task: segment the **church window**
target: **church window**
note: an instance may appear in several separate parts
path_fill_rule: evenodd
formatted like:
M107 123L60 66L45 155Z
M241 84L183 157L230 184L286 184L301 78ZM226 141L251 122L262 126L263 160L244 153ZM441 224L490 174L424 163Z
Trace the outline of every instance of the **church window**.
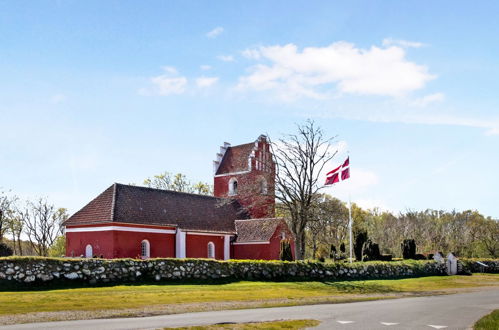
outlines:
M260 193L263 194L267 194L268 192L267 187L267 183L265 179L263 178L261 178L260 183Z
M237 179L233 178L232 177L229 181L229 194L230 196L237 195L238 191L238 184Z
M146 259L150 257L150 244L148 240L143 240L141 243L141 257L142 259Z
M215 258L215 246L213 242L209 242L207 248L207 257L213 259Z
M92 245L88 244L85 249L85 257L88 258L92 258L93 256L93 249Z

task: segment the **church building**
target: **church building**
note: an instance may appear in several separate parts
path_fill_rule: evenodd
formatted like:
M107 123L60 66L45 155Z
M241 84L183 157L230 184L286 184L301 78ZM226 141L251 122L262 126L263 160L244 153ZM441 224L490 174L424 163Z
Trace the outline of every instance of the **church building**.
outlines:
M292 250L294 255L294 243L293 236L284 219L275 217L275 166L267 138L261 135L255 142L234 146L224 142L214 162L214 196L201 195L115 183L64 222L66 235L66 255L70 257L139 258L211 258L220 260L235 259L279 259L280 241L286 239L291 241Z

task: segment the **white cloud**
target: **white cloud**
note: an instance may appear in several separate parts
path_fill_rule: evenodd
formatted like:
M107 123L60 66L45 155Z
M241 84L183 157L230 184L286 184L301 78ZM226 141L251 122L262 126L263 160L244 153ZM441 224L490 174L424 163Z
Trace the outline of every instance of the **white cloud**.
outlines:
M163 66L162 68L165 73L173 75L177 75L178 73L177 69L171 66Z
M202 65L200 66L201 70L206 71L210 70L213 68L209 65Z
M420 98L414 100L410 102L410 105L418 107L424 107L432 103L434 103L441 102L445 100L445 95L442 93L433 93L435 94L430 94Z
M404 48L398 46L382 47L373 46L368 49L362 49L349 42L337 42L325 47L307 47L300 51L296 45L292 44L261 47L244 51L244 55L260 61L250 69L251 74L240 77L238 85L238 90L274 91L281 99L292 100L302 97L314 98L319 99L329 97L336 92L347 94L394 96L403 96L413 91L423 88L427 82L436 77L428 72L427 67L407 60Z
M207 33L206 34L207 37L210 38L215 38L220 35L220 34L224 32L224 28L222 27L217 27Z
M368 209L372 210L377 209L381 211L388 211L394 213L398 213L398 211L391 208L386 205L384 201L377 199L356 199L351 201L364 209Z
M159 76L151 79L152 83L156 85L158 89L159 95L181 94L185 92L185 87L187 84L187 79L184 77L177 77L171 78L163 76Z
M354 162L350 168L350 178L344 181L335 184L331 186L327 186L320 191L331 195L344 201L348 201L352 197L352 201L364 207L371 208L376 207L386 207L381 203L378 205L375 203L359 202L362 196L371 196L375 195L375 191L371 188L375 187L380 181L378 175L372 171L357 167ZM336 158L337 162L327 169L331 170L340 165L344 158ZM325 182L325 175L324 180Z
M150 81L152 85L150 88L143 88L139 90L139 94L147 96L150 95L160 95L164 96L174 94L181 94L185 92L187 84L187 78L182 76L178 76L177 70L172 67L166 66L162 67L164 74L150 78Z
M220 55L216 57L218 58L216 59L218 59L225 62L231 62L235 61L234 57L231 55Z
M400 46L406 48L420 48L426 46L426 44L419 42L410 41L397 39L387 38L385 38L382 42L383 46L392 46L390 45Z
M256 49L246 49L241 52L241 53L243 56L249 59L257 60L260 59L260 52Z
M63 103L67 99L66 95L59 93L54 95L50 98L50 102L54 104L58 104Z
M203 88L209 87L217 83L219 79L219 77L200 77L195 80L197 86Z
M356 120L380 123L400 123L409 124L432 125L458 126L485 129L485 135L499 135L499 118L475 118L458 114L439 114L427 111L397 111L397 109L387 108L389 109L374 109L367 106L361 109L349 108L341 111L328 109L324 111L303 113L301 114L308 118L318 117L323 118L341 118L349 120ZM468 113L474 113L471 109Z
M496 127L492 127L488 130L487 130L485 134L488 135L499 135L499 122Z

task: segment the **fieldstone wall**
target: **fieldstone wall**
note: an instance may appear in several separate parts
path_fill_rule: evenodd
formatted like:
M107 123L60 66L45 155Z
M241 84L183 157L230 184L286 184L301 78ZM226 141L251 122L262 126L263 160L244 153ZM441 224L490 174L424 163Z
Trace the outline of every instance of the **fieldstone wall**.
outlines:
M461 265L463 272L468 273L499 273L499 259L475 259L471 258L469 259L459 259L458 263Z
M230 280L333 280L394 278L420 276L446 275L445 265L434 261L367 262L350 264L346 263L338 263L263 261L243 261L239 260L223 261L218 261L206 259L152 259L148 260L118 259L109 260L101 259L12 257L0 258L0 285L5 284L34 284L66 282L82 282L90 284L135 282L200 280L207 281L223 279Z

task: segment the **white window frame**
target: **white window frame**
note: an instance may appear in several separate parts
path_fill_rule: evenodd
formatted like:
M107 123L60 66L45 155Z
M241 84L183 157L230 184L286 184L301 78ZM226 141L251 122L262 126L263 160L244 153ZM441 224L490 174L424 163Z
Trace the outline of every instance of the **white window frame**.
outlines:
M237 195L238 191L238 180L234 177L230 179L228 185L228 195L231 196ZM234 182L236 186L236 189L234 189Z
M147 240L142 240L140 245L141 251L140 255L142 259L146 259L150 258L150 242L146 239Z
M85 248L85 258L92 258L93 256L93 246L91 244L87 244Z
M267 180L263 177L261 177L260 180L260 194L265 195L269 194L268 193L268 189Z
M207 245L207 257L210 259L215 259L216 254L215 245L213 242L209 242Z

